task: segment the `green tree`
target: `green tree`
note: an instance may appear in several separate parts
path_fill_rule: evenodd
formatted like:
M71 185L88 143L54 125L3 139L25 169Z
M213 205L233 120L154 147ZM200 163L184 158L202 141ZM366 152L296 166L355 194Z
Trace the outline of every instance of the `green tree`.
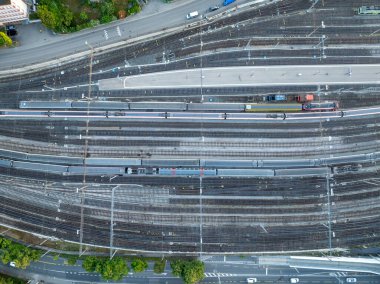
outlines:
M191 284L196 283L200 281L204 278L204 263L198 260L194 260L189 262L185 262L182 272L182 277L185 283L187 284Z
M29 266L31 262L39 259L41 255L41 252L24 246L20 244L15 243L9 240L8 241L1 238L1 247L2 249L0 258L3 263L7 264L12 261L15 262L16 267L23 269Z
M69 256L67 259L68 266L69 265L75 265L77 261L78 257L76 256Z
M84 11L82 11L79 16L80 20L83 21L83 22L88 20L88 16L86 12Z
M108 258L103 265L103 268L101 274L104 279L108 280L112 280L116 281L122 279L128 272L129 271L125 260L119 257L116 257L110 260Z
M62 15L62 24L66 27L70 27L71 24L73 19L73 13L69 10L66 8L64 10L63 8Z
M37 11L37 13L43 24L47 27L51 29L55 30L59 27L60 23L60 22L58 19L58 14L57 16L54 12L50 11L48 6L46 5L39 5Z
M7 46L11 46L13 43L11 39L11 38L8 37L4 32L0 32L0 36L3 40Z
M173 275L180 277L182 273L182 268L183 264L181 260L174 260L170 262L170 267L171 265Z
M0 273L0 284L24 284L25 282L25 281L11 277L10 276L2 275Z
M178 276L179 276L183 279L186 284L192 284L196 283L200 281L204 278L204 263L198 260L185 261L183 260L175 260L171 262L172 271L173 275Z
M114 16L116 10L114 5L112 1L109 1L102 3L100 9L102 18L103 16L107 16L111 17Z
M114 259L99 258L92 256L87 256L82 265L82 267L88 272L96 272L100 273L103 279L116 281L122 279L122 277L126 275L129 271L126 263L124 259L118 257L112 258Z
M9 239L4 238L0 238L0 247L1 249L5 249L9 247L12 243L13 242Z
M83 260L82 267L88 272L94 272L99 261L97 257L91 256L87 256L84 261Z
M135 258L131 264L131 266L134 272L141 272L145 271L148 267L148 263L143 259L137 258L136 260Z

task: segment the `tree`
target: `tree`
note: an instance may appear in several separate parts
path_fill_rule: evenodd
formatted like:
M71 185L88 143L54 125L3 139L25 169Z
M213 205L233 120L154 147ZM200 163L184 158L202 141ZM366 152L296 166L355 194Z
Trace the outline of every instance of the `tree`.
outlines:
M204 278L204 263L198 260L184 261L186 260L175 260L171 262L172 271L173 275L178 276L179 276L183 279L186 284L192 284L196 283L200 281Z
M173 275L180 277L182 272L182 261L180 260L174 260L170 262L170 263L172 270Z
M79 16L80 20L85 21L87 21L88 20L88 16L86 12L84 11L82 11Z
M20 244L15 243L9 240L5 240L2 238L0 238L1 242L1 260L5 265L12 261L15 262L16 267L23 269L27 268L31 262L39 259L41 255L41 252L37 250L31 249Z
M122 279L122 277L126 275L129 271L125 260L119 257L116 257L112 259L104 258L100 258L92 256L87 256L82 265L82 267L88 272L96 272L100 273L103 279L116 281Z
M101 274L104 279L108 280L112 280L116 281L121 279L127 274L129 270L128 268L125 260L119 257L116 257L110 260L108 258L103 265Z
M0 32L0 36L3 40L7 46L11 46L13 43L11 39L11 38L8 37L4 32Z
M112 2L110 1L102 3L100 9L102 17L105 16L111 17L111 19L113 15L114 17L115 12L115 8Z
M67 259L67 264L70 265L75 265L77 261L78 257L76 256L69 256Z
M182 272L182 277L185 283L190 284L195 283L201 281L204 277L204 263L198 260L192 260L194 261L187 262L184 264Z
M145 271L148 267L148 263L143 259L137 258L139 259L134 259L134 260L131 264L131 266L135 273L136 272L141 272Z
M58 17L54 12L50 11L48 6L44 5L39 5L37 11L37 13L43 24L47 27L51 29L56 30L59 26L60 22L58 21Z
M0 273L0 284L24 284L25 282L25 281L11 277L10 276L2 275Z
M4 238L0 238L0 249L7 249L12 243L13 242L9 239Z
M82 267L88 272L94 272L98 263L99 262L97 257L91 256L87 256L82 264Z
M73 19L73 13L69 10L66 8L64 10L63 8L62 15L62 24L66 27L70 27L71 23Z
M118 18L120 19L124 19L126 16L126 11L124 10L119 10L118 13Z

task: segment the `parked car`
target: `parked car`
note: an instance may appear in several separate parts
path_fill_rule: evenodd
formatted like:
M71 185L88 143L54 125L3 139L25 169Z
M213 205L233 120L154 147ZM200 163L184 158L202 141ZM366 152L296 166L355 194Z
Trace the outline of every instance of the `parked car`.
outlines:
M299 283L299 278L290 278L290 283Z
M188 14L187 14L186 18L189 19L195 18L199 16L199 15L198 11L194 11L192 12Z
M9 36L13 36L17 35L17 31L14 25L8 25L10 26L6 26L6 34Z
M218 10L220 8L217 4L216 6L212 6L209 8L209 12L212 12Z
M8 264L12 267L16 267L16 263L15 262L11 262Z
M257 278L247 278L247 283L256 283L257 282Z
M346 282L349 283L356 283L357 281L357 279L352 277L350 278L346 278Z

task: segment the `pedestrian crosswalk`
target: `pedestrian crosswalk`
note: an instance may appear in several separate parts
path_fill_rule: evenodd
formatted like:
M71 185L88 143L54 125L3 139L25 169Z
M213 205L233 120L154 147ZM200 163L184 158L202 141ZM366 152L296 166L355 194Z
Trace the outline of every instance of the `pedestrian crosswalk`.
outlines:
M347 276L347 272L332 272L328 274L331 276L334 277L345 277Z
M224 273L204 273L205 277L226 277L237 276L236 274Z

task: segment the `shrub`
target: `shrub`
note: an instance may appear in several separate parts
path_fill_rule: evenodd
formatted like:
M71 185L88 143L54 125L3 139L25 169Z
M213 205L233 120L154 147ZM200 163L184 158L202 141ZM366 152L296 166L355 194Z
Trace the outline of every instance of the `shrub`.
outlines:
M166 264L166 259L162 259L160 260L156 260L154 264L154 273L160 274L164 272Z
M3 44L8 45L6 46L11 46L13 43L11 39L11 38L8 37L4 32L0 32L0 37L2 38Z
M67 258L67 261L68 265L75 265L77 261L78 257L76 256L71 256Z

